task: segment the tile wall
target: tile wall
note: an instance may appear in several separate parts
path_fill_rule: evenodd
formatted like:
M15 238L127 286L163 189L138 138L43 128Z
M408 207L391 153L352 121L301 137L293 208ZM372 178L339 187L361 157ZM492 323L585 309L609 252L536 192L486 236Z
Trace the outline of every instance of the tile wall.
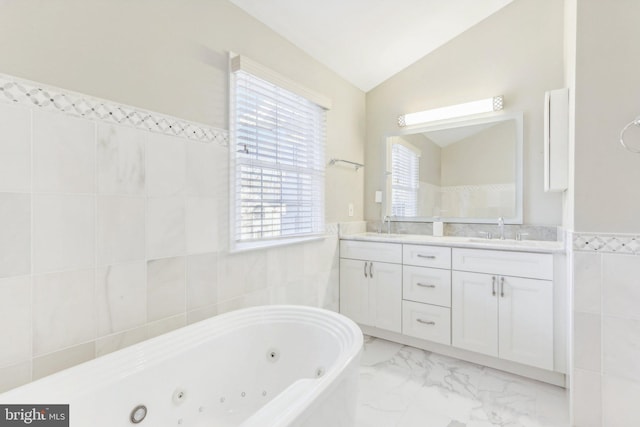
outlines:
M581 427L620 426L636 425L640 416L640 331L640 251L640 236L628 235L610 235L578 234L573 237L573 336L572 399L573 425Z
M181 126L179 133L166 117L154 120L153 113L137 111L145 120L140 120L127 113L116 119L108 112L99 118L95 105L122 112L130 108L84 97L85 113L79 113L78 95L48 88L43 101L34 102L28 93L41 96L43 91L29 86L20 97L10 96L6 85L0 87L0 343L0 391L5 390L173 329L229 310L260 304L305 304L338 310L338 226L329 226L325 239L307 244L232 254L228 250L228 149L225 130ZM68 108L54 101L69 98Z

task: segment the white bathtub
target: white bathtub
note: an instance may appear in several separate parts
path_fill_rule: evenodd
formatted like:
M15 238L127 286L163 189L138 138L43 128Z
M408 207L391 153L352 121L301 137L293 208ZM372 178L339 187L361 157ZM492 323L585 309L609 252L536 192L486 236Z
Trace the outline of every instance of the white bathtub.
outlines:
M127 426L158 427L171 426L194 427L232 426L253 427L285 426L325 427L354 426L358 369L362 343L362 332L352 321L334 312L302 306L264 306L235 311L206 320L96 359L23 386L0 395L0 404L70 404L70 426L75 427ZM138 425L131 422L132 410L140 405L146 408L146 416ZM138 416L145 412L140 408Z

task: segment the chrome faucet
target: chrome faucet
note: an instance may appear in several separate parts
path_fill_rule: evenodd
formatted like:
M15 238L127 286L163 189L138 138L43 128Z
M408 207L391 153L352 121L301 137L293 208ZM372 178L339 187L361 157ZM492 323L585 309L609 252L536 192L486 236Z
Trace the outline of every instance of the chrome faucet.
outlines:
M499 238L502 240L504 240L504 219L503 217L499 217L497 222L499 230Z
M383 220L383 222L387 224L387 234L390 234L391 228L391 216L387 215L386 215Z

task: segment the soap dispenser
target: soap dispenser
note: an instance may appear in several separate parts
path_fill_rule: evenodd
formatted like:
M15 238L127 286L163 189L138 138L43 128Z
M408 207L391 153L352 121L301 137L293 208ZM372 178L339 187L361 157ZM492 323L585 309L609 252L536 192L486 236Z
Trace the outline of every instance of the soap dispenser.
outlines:
M444 233L444 223L439 220L441 219L436 217L433 223L433 236L436 237L442 237Z

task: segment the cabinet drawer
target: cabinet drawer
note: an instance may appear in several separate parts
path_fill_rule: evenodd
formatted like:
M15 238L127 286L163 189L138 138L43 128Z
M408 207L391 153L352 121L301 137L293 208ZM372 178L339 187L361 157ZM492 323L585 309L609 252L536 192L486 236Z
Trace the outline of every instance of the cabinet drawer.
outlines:
M340 257L344 258L357 259L368 261L374 261L394 263L398 264L402 262L402 245L395 243L373 242L369 242L349 240L340 240Z
M445 247L433 246L415 245L403 244L402 254L403 264L408 265L439 268L447 269L451 268L451 248Z
M450 270L411 266L403 266L403 299L418 302L439 305L439 306L450 307L451 299L451 274Z
M403 301L403 320L402 331L405 335L436 342L447 345L451 345L451 335L450 331L451 327L450 309L442 307L408 301Z
M454 248L452 255L452 264L454 270L475 272L552 280L553 278L553 255L549 254L516 252L473 249L462 249Z

